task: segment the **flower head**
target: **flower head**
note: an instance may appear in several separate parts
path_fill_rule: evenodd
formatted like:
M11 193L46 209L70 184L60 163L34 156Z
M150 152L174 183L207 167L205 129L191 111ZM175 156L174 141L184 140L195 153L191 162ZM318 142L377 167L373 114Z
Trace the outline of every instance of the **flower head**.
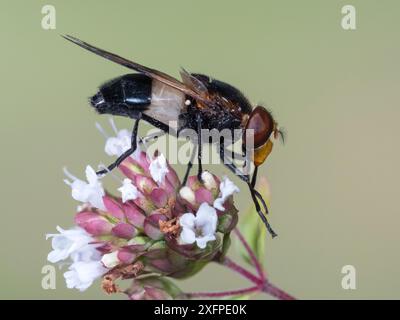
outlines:
M186 213L180 217L179 222L182 228L180 236L180 242L183 244L191 244L196 242L199 248L204 249L208 241L213 241L216 239L215 236L218 218L215 209L206 203L202 203L197 211L196 216L191 213Z
M105 192L100 181L95 172L89 165L86 169L87 182L78 179L66 172L68 179L66 183L71 186L73 199L84 203L79 208L74 221L78 227L68 230L58 229L60 234L47 236L52 238L53 251L49 255L49 262L58 262L62 260L69 261L69 270L64 274L68 288L86 289L99 277L103 276L103 288L108 292L116 292L115 280L158 274L161 277L181 278L194 274L215 257L222 254L223 246L226 251L226 239L237 222L237 211L233 204L233 193L238 192L238 188L227 177L221 182L216 176L206 171L202 173L202 182L195 176L188 177L186 186L182 187L177 174L163 155L157 152L152 156L139 150L125 160L117 167L123 175L122 186L118 189L121 197ZM138 280L136 284L142 283L137 287L132 287L127 294L133 299L157 298L162 295L164 282L155 282L149 287ZM106 153L118 156L128 145L127 132L115 130L117 136L112 139L107 136Z

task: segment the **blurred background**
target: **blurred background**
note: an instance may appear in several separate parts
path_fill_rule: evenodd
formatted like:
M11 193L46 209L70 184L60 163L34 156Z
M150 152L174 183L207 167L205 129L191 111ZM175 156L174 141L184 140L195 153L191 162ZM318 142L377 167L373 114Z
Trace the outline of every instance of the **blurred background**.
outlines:
M71 34L98 46L176 76L181 66L191 71L204 73L240 88L253 103L261 102L270 108L280 124L286 128L288 136L286 145L276 144L268 163L262 167L261 174L268 177L272 189L271 222L279 235L275 240L267 239L265 264L271 281L301 299L400 298L399 205L400 152L398 148L399 126L400 45L398 36L400 3L396 0L298 1L278 0L237 2L229 1L14 1L1 0L0 31L2 42L0 65L1 115L0 119L1 173L0 273L2 280L0 298L77 299L109 299L100 289L99 282L83 293L66 288L61 271L57 271L57 286L55 290L42 290L42 272L51 245L44 234L54 232L56 226L71 227L77 203L70 197L70 190L63 182L62 166L81 177L87 164L107 163L111 161L103 152L104 140L94 127L96 120L109 129L106 117L97 116L88 106L87 99L102 82L130 71L122 67L88 53L62 39L59 34ZM189 291L232 289L246 286L247 282L216 265L210 265L194 278L177 284ZM346 31L341 26L341 9L346 3L356 7L357 29ZM343 290L341 268L353 264L357 272L357 290ZM44 30L41 26L42 6L52 4L56 10L56 30ZM249 207L250 198L246 189L235 179L244 189L234 200L242 212ZM117 126L131 128L131 121L117 118ZM215 172L230 174L222 167L208 167ZM183 174L184 166L176 166L177 171ZM116 294L113 299L125 298ZM142 126L143 133L150 127Z

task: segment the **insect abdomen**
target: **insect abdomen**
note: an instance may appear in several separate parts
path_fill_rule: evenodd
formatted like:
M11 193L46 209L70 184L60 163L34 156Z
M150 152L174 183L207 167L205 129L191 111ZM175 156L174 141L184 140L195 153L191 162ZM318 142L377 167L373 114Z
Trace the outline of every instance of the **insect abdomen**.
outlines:
M178 121L179 115L186 107L184 103L184 94L179 91L147 76L142 74L128 74L109 81L101 86L99 92L90 99L90 103L99 113L126 116L135 118L139 112L167 125L172 121Z
M144 75L140 74L128 74L110 81L101 87L100 91L106 101L117 103L122 103L128 106L145 106L149 105L151 101L151 97L152 79Z

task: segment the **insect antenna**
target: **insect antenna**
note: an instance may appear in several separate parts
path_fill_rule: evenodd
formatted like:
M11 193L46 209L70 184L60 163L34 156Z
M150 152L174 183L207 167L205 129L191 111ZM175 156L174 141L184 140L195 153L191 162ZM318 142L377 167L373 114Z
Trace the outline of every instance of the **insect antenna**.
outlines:
M285 144L287 139L287 132L285 128L281 128L281 127L274 131L274 137L275 139L279 139L282 143L283 144Z

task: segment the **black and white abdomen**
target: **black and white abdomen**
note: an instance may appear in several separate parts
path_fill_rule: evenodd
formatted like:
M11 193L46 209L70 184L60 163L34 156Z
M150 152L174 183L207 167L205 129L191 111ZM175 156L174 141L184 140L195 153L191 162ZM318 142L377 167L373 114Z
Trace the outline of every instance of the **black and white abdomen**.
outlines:
M125 116L136 118L141 112L143 119L164 130L168 130L167 126L172 126L173 129L177 129L178 120L181 113L185 112L185 95L181 92L147 76L142 74L128 74L109 81L100 87L99 91L90 100L91 105L95 108L98 113Z

